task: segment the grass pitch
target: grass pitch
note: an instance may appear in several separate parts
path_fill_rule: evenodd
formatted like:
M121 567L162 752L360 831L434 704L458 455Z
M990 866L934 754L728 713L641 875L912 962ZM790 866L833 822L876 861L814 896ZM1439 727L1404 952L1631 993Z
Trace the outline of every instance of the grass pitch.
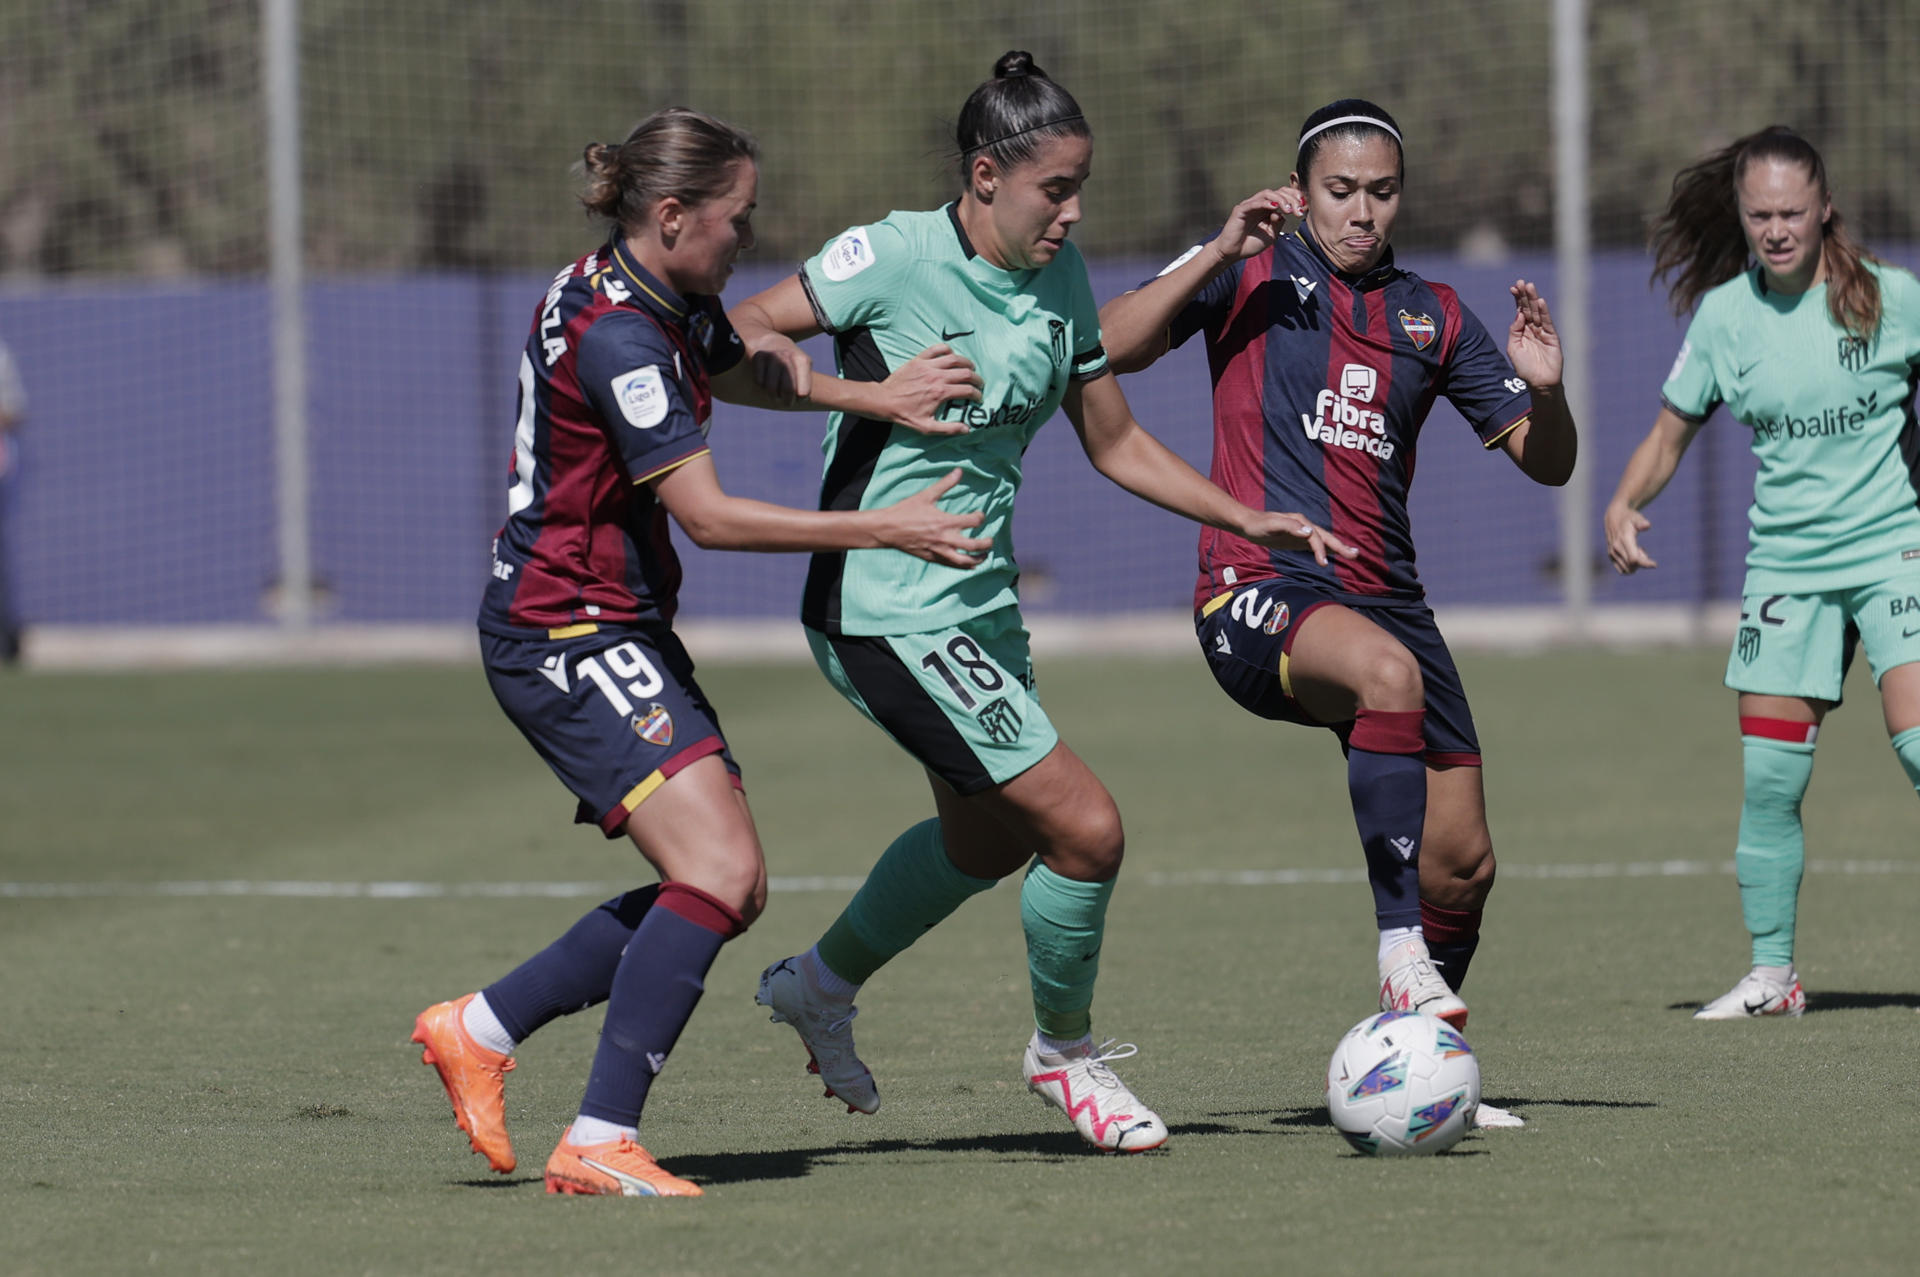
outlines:
M1257 722L1219 696L1199 661L1041 662L1049 712L1118 796L1129 830L1128 866L1111 912L1095 1026L1141 1044L1123 1074L1173 1128L1165 1150L1124 1160L1091 1155L1017 1077L1029 1022L1015 890L980 897L876 978L861 999L860 1042L885 1098L871 1119L820 1098L797 1041L750 1002L759 967L812 941L847 895L796 881L715 965L704 1001L653 1096L642 1137L666 1164L708 1188L699 1202L553 1198L541 1192L540 1164L577 1103L599 1022L595 1012L557 1022L524 1046L507 1094L521 1169L496 1178L469 1152L408 1034L418 1008L483 984L556 934L599 897L240 896L164 884L419 883L451 893L487 884L640 881L638 857L568 823L572 803L504 720L475 670L8 677L0 688L0 903L0 1273L642 1271L652 1274L958 1274L1090 1266L1104 1273L1375 1272L1405 1267L1505 1273L1908 1271L1920 1227L1916 826L1913 795L1885 743L1867 681L1824 733L1807 815L1813 871L1802 893L1800 960L1812 1007L1801 1021L1695 1025L1690 1010L1731 985L1747 958L1734 887L1728 862L1740 795L1732 696L1718 687L1718 652L1466 658L1486 755L1490 813L1504 871L1467 994L1488 1098L1525 1114L1526 1130L1475 1135L1441 1158L1385 1163L1353 1156L1325 1123L1318 1096L1332 1043L1371 1008L1373 941L1363 883L1203 885L1233 871L1358 870L1338 750L1326 734ZM893 833L929 809L916 768L801 667L704 670L745 773L776 877L859 875Z

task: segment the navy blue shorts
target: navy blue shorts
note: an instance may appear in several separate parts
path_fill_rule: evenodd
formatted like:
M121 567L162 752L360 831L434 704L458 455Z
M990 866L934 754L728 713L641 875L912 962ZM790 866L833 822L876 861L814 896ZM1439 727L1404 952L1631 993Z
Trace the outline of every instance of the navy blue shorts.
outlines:
M720 754L738 789L740 770L730 755L714 711L694 679L693 662L670 629L602 631L561 640L522 640L481 633L481 647L488 682L505 712L579 802L576 822L597 824L609 839L620 837L632 812L664 781L699 758Z
M1198 637L1212 673L1223 690L1242 707L1264 718L1329 728L1345 743L1353 722L1323 723L1309 716L1293 697L1288 671L1289 651L1300 624L1313 612L1324 606L1345 606L1386 631L1416 657L1425 687L1424 761L1431 766L1480 766L1480 747L1460 676L1429 608L1422 603L1357 604L1335 599L1316 587L1271 578L1238 587L1207 602L1195 616Z

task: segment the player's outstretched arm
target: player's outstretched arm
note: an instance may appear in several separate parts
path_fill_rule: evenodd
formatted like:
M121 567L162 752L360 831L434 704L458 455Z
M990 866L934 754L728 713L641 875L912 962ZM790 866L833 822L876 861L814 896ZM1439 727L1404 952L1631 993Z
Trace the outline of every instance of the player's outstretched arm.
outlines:
M1655 569L1656 563L1639 544L1639 535L1651 526L1651 522L1641 511L1661 492L1674 475L1687 448L1702 423L1688 420L1664 406L1650 431L1630 457L1615 492L1604 513L1604 524L1609 560L1620 574L1629 575L1641 568Z
M1521 279L1509 288L1517 309L1509 330L1507 353L1516 373L1526 382L1532 400L1527 420L1502 439L1501 446L1529 478L1547 486L1562 486L1571 478L1578 455L1577 431L1561 385L1563 362L1562 351L1547 303L1533 283Z
M770 552L825 551L876 548L895 548L926 560L956 567L975 567L992 541L967 535L983 518L979 512L958 513L941 509L937 501L961 478L958 469L892 506L866 511L807 511L729 495L721 490L710 454L702 454L650 482L663 504L688 536L701 548Z
M730 309L729 317L749 354L741 364L712 380L715 394L729 402L769 408L838 410L873 419L892 421L929 435L965 434L969 428L963 423L939 419L941 406L954 401L979 401L983 382L971 362L942 343L928 347L880 382L848 381L814 369L810 357L795 343L821 331L798 277L793 276Z
M1324 565L1329 554L1356 559L1358 551L1296 513L1253 510L1223 491L1157 440L1134 419L1115 378L1104 375L1086 383L1071 383L1062 404L1095 468L1118 485L1159 507L1273 548L1310 551Z
M1236 205L1215 238L1153 280L1106 303L1100 312L1103 343L1115 372L1134 372L1149 366L1169 350L1169 328L1176 315L1200 290L1235 262L1249 258L1271 246L1283 230L1286 217L1304 213L1304 198L1296 188L1261 190Z

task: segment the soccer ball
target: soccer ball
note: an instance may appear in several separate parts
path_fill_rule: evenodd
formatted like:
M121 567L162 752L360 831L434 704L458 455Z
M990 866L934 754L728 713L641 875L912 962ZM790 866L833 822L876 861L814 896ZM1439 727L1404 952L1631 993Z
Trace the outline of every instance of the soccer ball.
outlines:
M1470 1046L1456 1030L1435 1017L1400 1011L1379 1012L1354 1026L1337 1044L1327 1072L1326 1102L1333 1124L1356 1150L1373 1156L1405 1156L1437 1153L1451 1147L1467 1132L1479 1102L1481 1085L1477 1061Z

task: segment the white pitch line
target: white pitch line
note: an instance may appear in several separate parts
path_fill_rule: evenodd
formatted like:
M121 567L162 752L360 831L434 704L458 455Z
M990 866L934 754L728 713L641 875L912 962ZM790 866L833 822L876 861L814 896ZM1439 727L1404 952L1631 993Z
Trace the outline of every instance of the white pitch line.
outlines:
M363 882L210 880L204 881L0 882L0 899L175 898L229 897L317 899L606 898L632 888L632 883L580 881L447 883L396 881ZM1234 886L1282 887L1363 883L1367 877L1363 868L1342 869L1279 869L1152 871L1129 877L1129 883L1154 888ZM1733 874L1733 861L1670 860L1559 865L1502 864L1501 878L1543 880L1693 877ZM1806 865L1808 873L1845 876L1888 876L1920 873L1920 861L1811 860ZM865 881L859 876L773 876L768 887L775 893L852 893Z

